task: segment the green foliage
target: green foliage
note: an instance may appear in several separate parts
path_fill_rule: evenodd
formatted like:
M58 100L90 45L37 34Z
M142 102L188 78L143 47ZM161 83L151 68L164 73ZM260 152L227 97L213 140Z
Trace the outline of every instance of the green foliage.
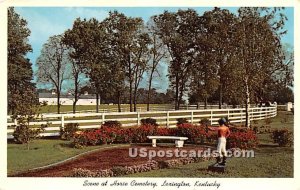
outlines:
M278 143L280 147L285 146L291 146L293 145L294 137L293 132L290 131L286 129L277 129L272 132L271 137L272 138L274 143Z
M189 123L188 119L186 118L180 118L176 119L177 121L177 125L180 125Z
M119 121L113 120L109 120L111 121L105 121L103 125L102 126L113 128L121 128L122 126L122 125Z
M13 117L22 116L30 116L34 115L38 106L38 101L35 86L35 84L31 82L33 77L32 65L29 60L26 56L27 53L33 51L29 43L28 45L28 38L30 35L30 31L27 26L27 21L20 17L20 15L16 13L13 7L8 8L8 32L7 57L8 65L7 83L8 113L13 115Z
M28 127L28 125L21 124L17 126L16 127L13 133L14 139L15 142L21 144L27 144L27 148L29 151L29 144L33 139L37 138L39 134L43 131L44 131L44 127L42 128L33 129Z
M156 119L150 118L145 118L147 119L142 119L141 122L142 125L149 125L158 126Z
M111 169L115 177L116 176L122 176L126 174L127 169L125 167L119 166L113 166L115 167L111 167L113 168Z
M75 132L79 131L79 124L77 123L69 123L65 125L64 128L60 127L60 137L65 140L69 140L74 136Z

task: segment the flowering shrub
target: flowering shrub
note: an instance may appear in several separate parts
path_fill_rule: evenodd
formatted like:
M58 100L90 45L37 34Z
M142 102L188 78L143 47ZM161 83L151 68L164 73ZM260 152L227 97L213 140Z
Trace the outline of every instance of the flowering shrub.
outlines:
M134 133L133 140L134 142L141 143L145 142L149 140L147 137L148 136L155 135L158 127L156 126L151 125L147 124L149 125L143 125L138 127L134 129Z
M177 136L181 136L188 137L189 139L189 141L194 142L192 143L196 142L196 139L201 139L202 144L203 143L207 134L204 128L199 126L187 123L179 125L178 124L177 131Z
M245 132L242 131L238 132L232 132L228 138L227 141L227 148L239 148L243 149L254 148L258 144L258 140L256 135L254 131L252 130L248 130Z
M202 143L206 142L209 143L216 143L218 138L216 131L208 131L207 133L205 127L187 123L180 125L176 128L159 127L151 125L144 125L137 127L124 128L101 126L100 129L89 130L83 131L79 133L75 133L73 143L75 148L80 148L84 146L91 145L95 145L117 143L139 143L150 142L147 136L155 135L164 136L181 136L188 137L189 142L195 143L199 141ZM243 128L238 128L233 130L227 141L227 148L233 148L237 147L243 149L255 147L257 143L257 139L254 131Z
M274 143L278 143L280 147L281 146L292 146L293 142L293 134L292 132L287 130L288 129L282 129L280 130L274 130L271 135L272 140L273 138Z

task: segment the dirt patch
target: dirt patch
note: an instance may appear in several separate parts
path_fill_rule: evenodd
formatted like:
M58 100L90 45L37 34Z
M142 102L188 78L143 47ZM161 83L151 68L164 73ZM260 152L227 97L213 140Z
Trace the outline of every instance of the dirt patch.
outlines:
M94 171L112 168L114 166L129 166L146 163L150 159L147 157L140 157L142 156L130 157L129 154L129 148L127 147L125 148L114 148L96 151L86 155L83 155L73 160L71 160L53 167L37 170L21 173L9 177L62 177L67 176L71 174L74 168L81 168L90 170ZM194 146L186 146L182 148L178 149L173 146L162 146L154 148L152 147L146 146L132 145L130 148L137 148L137 150L141 150L141 148L147 148L147 151L151 150L162 151L173 151L173 157L156 157L152 159L159 161L175 158L175 151L179 151L186 150L186 151L193 150L204 150L204 147Z

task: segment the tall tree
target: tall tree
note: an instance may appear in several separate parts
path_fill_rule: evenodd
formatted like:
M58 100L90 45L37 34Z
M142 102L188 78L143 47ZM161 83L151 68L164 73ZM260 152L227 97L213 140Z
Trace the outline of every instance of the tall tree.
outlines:
M107 50L105 50L106 46L105 33L102 26L100 22L93 18L89 20L77 18L74 22L72 29L67 30L64 34L63 41L68 47L72 49L70 56L76 65L75 67L79 67L90 79L91 86L95 88L94 92L96 93L96 113L99 109L99 101L100 97L104 96L105 92L107 88L106 74L105 67L106 54Z
M151 110L150 109L150 98L152 86L153 78L155 73L157 73L159 76L160 74L157 68L163 59L164 58L167 56L167 52L165 47L162 41L159 37L158 32L158 30L152 17L148 23L147 24L147 31L152 42L151 44L150 51L150 59L148 65L149 63L149 75L148 86L147 105L147 111Z
M193 10L189 9L187 10L180 10L176 13L171 13L166 11L162 14L154 16L154 21L158 29L158 33L163 42L166 46L171 59L169 69L169 78L172 87L175 92L175 109L178 110L183 97L187 90L189 83L189 77L193 64L195 60L195 48L198 24L198 14Z
M38 104L38 100L36 92L35 85L32 81L33 76L32 65L29 59L26 58L26 53L33 51L29 43L28 45L28 38L30 34L30 31L27 26L27 21L20 17L20 15L16 13L13 7L9 7L8 10L8 44L7 48L8 54L8 73L7 84L8 96L7 94L8 102L8 113L9 113L15 116L20 115L30 116L34 115L36 111L36 107Z
M223 99L225 89L230 89L231 86L225 86L227 80L230 80L230 77L228 75L231 71L229 70L230 66L229 59L233 56L232 52L234 48L232 41L234 32L234 26L237 22L237 18L231 13L226 9L214 8L214 10L210 11L204 13L202 19L205 25L205 30L209 37L210 42L209 42L212 46L212 53L216 63L218 67L217 77L219 78L218 88L219 96L219 109L222 109Z
M54 35L48 39L48 41L44 44L40 55L37 59L38 73L37 72L38 82L45 84L49 84L53 85L56 91L57 101L57 113L60 113L60 99L63 83L69 76L67 66L70 61L68 49L66 45L62 41L62 35Z
M237 42L237 51L239 59L239 66L241 80L243 87L244 97L246 108L246 126L250 126L249 114L250 102L254 92L258 89L265 88L265 82L269 83L273 80L268 80L270 76L274 79L282 72L281 70L287 66L284 63L284 56L282 52L282 46L280 40L281 36L286 32L282 31L286 18L284 14L280 13L280 9L276 8L239 8L239 22L235 39ZM278 11L280 14L277 16Z

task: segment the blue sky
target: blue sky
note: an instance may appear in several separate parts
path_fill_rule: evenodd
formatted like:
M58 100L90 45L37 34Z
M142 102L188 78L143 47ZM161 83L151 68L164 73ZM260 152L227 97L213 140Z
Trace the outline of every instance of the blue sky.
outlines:
M36 71L36 67L35 62L40 53L42 46L50 36L60 34L72 27L73 21L79 17L88 19L94 17L101 20L108 16L108 12L111 10L117 10L128 16L135 17L142 17L145 22L153 15L162 13L164 10L173 11L178 11L178 7L169 8L161 7L143 8L135 7L114 8L106 7L16 7L16 12L28 21L28 27L31 31L31 35L29 38L29 42L32 46L33 52L27 55L33 64L33 70ZM286 8L284 12L288 19L284 28L289 32L282 38L282 42L294 46L294 8ZM165 91L168 86L167 71L167 65L161 65L161 77L156 77L153 87L158 89L161 91ZM193 7L201 16L206 11L212 10L214 7ZM224 7L234 13L236 13L238 8L236 7ZM146 87L146 83L142 81L142 87ZM179 9L187 9L182 7Z

